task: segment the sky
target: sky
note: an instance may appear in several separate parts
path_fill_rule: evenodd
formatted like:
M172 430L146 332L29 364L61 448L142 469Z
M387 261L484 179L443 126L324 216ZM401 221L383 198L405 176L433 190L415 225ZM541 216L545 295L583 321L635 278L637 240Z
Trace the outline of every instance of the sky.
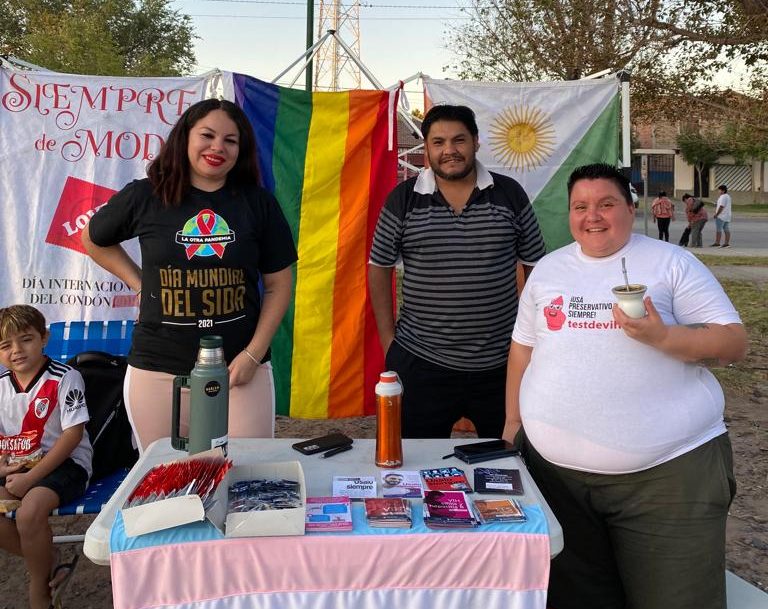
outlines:
M306 0L173 0L171 7L191 16L198 37L195 48L198 63L196 74L216 68L242 73L270 81L302 55L306 45ZM442 69L455 58L447 49L444 35L450 27L461 23L467 17L459 10L460 0L413 0L407 3L402 0L377 0L375 9L363 0L360 10L360 57L365 66L386 87L420 72L435 78L456 76L452 71ZM421 84L415 81L405 85L411 107L422 107ZM299 71L296 67L278 83L288 86ZM350 46L355 36L342 28L341 37ZM317 41L317 22L319 15L319 0L316 0L314 36ZM366 78L362 76L362 88L372 88ZM297 82L305 83L303 73Z
M195 73L203 73L215 68L247 74L270 82L303 54L306 44L306 0L173 0L170 7L191 16L198 38L194 46L198 64ZM456 78L455 71L445 67L457 58L449 49L446 33L468 20L459 7L469 5L470 0L361 0L360 17L360 55L362 62L378 81L386 87L420 72L435 78ZM731 70L722 72L715 80L716 85L741 90L744 86L743 74L737 65ZM414 80L405 85L406 98L411 108L423 109L423 95L420 81ZM279 84L289 86L299 73L298 66L279 80ZM341 39L351 46L355 36L343 27L340 31ZM315 0L314 39L318 39L319 0ZM362 88L374 88L363 75ZM301 73L296 83L302 87L306 77Z

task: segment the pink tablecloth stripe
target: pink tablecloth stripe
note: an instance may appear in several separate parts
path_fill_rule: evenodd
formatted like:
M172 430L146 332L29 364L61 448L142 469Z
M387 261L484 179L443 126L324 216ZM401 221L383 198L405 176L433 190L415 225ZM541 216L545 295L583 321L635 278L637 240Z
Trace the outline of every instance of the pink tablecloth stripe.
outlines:
M371 591L380 589L421 590L481 589L504 591L546 591L549 572L549 541L547 535L532 534L482 533L472 531L447 535L419 534L386 537L386 543L378 536L355 537L353 544L343 536L232 539L161 546L116 553L111 556L112 579L115 609L136 609L196 602L255 593L321 592L334 590ZM142 582L135 581L140 572Z

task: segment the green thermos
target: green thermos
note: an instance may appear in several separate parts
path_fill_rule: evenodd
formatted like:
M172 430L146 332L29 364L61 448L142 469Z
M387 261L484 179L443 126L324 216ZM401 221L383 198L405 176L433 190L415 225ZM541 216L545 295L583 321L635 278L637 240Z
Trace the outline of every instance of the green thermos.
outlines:
M202 336L196 363L189 376L176 376L173 383L172 422L172 447L177 450L187 450L191 455L222 446L225 452L228 439L228 421L229 371L224 358L222 336ZM190 395L189 438L179 436L181 388L189 388Z

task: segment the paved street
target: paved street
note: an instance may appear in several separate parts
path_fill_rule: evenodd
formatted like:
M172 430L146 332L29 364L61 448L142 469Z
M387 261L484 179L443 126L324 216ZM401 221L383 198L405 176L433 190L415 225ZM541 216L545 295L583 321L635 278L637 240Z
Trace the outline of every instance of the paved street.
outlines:
M728 256L744 255L761 256L768 256L768 214L740 213L737 207L731 225L731 248L712 248L708 246L714 242L715 224L712 218L713 212L708 209L710 218L703 231L703 247L698 252L705 254L714 254ZM670 242L677 243L686 225L682 213L676 212L676 220L672 222L670 229ZM645 227L642 208L637 214L634 226L634 232L643 234ZM649 215L648 224L648 235L654 237L658 236L656 226Z

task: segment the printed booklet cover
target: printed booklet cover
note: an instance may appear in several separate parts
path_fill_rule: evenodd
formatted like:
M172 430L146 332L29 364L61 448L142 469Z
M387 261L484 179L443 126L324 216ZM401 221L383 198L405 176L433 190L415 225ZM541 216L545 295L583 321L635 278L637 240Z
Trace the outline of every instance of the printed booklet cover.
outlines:
M509 498L502 499L478 499L474 500L474 505L481 522L485 524L493 522L525 522L526 516L521 506L517 500Z
M385 470L381 472L382 496L387 497L418 498L423 498L421 478L418 471L394 470Z
M411 513L411 508L409 500L397 497L385 497L383 498L365 498L365 503L366 517L369 525L373 527L387 527L410 528L412 522Z
M462 469L455 467L446 467L444 468L424 469L420 470L420 474L423 480L425 490L435 490L458 491L473 492L466 475Z
M351 531L353 527L350 502L349 497L306 497L306 524L305 528L306 532L321 531Z
M341 496L349 497L351 499L363 499L369 497L377 497L377 486L375 477L371 476L333 476L332 495L336 497Z
M520 471L517 469L503 469L478 467L474 471L474 481L475 491L479 493L494 493L518 495L524 494Z
M436 491L425 491L423 507L424 523L431 528L461 528L474 527L479 524L465 493L461 491Z

